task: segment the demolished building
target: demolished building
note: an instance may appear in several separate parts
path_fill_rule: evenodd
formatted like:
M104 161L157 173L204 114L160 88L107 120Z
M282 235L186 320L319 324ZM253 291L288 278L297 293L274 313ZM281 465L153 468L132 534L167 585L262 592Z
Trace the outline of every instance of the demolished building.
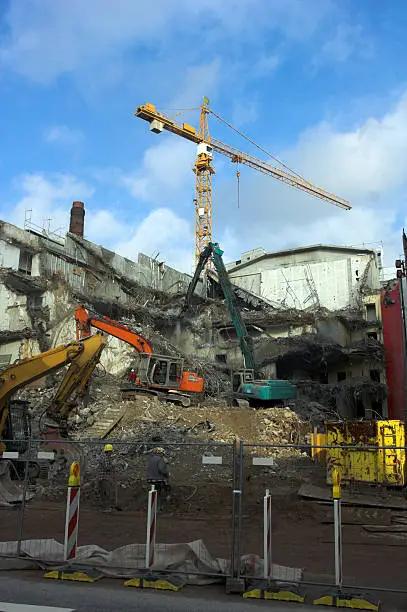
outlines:
M243 366L239 344L215 274L209 269L199 285L194 303L184 320L179 320L180 307L191 277L141 253L136 263L84 238L84 205L74 201L71 212L70 231L62 238L28 228L22 229L0 221L0 367L70 340L74 337L74 308L82 302L101 314L124 320L153 340L155 352L182 356L206 374L206 392L216 393L225 388L225 373ZM387 393L381 319L380 282L380 258L377 252L337 247L306 247L273 255L273 274L288 279L284 299L277 300L282 291L265 295L261 288L267 275L260 271L260 285L247 282L248 265L268 261L264 252L228 267L248 330L254 340L256 360L265 377L287 378L296 382L301 401L319 402L329 412L346 418L387 415ZM122 376L131 363L132 350L112 338L102 357L102 363L109 373ZM315 279L311 255L321 267L321 258L328 253L320 276ZM297 279L297 299L293 297L293 279ZM336 299L329 299L332 284ZM324 286L325 279L331 279L328 289Z

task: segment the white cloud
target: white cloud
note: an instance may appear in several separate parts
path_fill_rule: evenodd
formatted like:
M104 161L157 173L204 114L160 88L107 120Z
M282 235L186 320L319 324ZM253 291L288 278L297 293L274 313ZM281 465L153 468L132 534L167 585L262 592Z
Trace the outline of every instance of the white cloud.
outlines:
M87 207L85 210L85 237L90 240L99 244L104 244L109 243L109 246L115 241L119 239L124 235L128 233L128 227L119 221L120 215L116 215L109 210Z
M203 48L206 53L214 41L228 44L228 39L240 40L243 34L246 41L256 42L262 34L270 30L280 30L286 37L300 39L311 36L334 7L334 0L283 0L244 0L202 0L198 4L187 0L156 0L147 7L141 0L85 0L72 0L68 2L53 0L10 0L10 7L5 16L5 23L9 29L8 36L0 50L0 62L20 74L40 83L46 83L64 74L91 69L93 81L96 73L100 79L114 63L129 50L139 46L158 49L164 48L171 38L176 43L178 38L194 32L189 55L198 57ZM103 66L103 70L96 72L96 66Z
M154 204L166 205L169 200L173 201L182 191L184 187L191 186L191 202L193 197L193 178L192 167L196 154L196 147L192 144L175 136L162 134L154 135L158 139L157 144L150 147L145 151L140 168L130 173L119 173L118 177L121 185L126 187L132 196Z
M214 227L229 227L231 234L245 246L227 253L227 259L235 258L242 251L261 245L268 250L272 250L314 243L357 244L383 241L387 265L391 265L394 258L400 251L400 235L403 218L407 222L404 193L407 185L407 143L404 137L407 129L407 93L400 98L397 105L380 118L371 117L353 131L339 132L327 123L318 125L301 135L296 145L277 155L315 184L351 201L353 209L348 213L316 199L308 197L293 189L241 166L241 207L236 210L236 187L227 179L216 188L214 207L215 214Z
M45 132L44 137L46 142L70 146L74 145L79 144L83 141L84 137L83 133L79 130L73 129L65 125L55 125L48 128Z
M158 261L164 261L179 270L191 273L193 265L193 239L192 224L177 215L171 210L167 208L160 208L153 211L138 224L131 232L129 240L118 242L115 248L119 253L131 259L136 259L136 254L139 252L156 257Z
M345 132L335 132L329 124L321 124L303 134L294 150L285 152L284 157L307 177L326 184L328 189L336 190L352 198L362 198L366 201L374 201L389 190L397 188L405 182L407 177L407 141L404 136L407 129L407 93L405 93L391 110L381 118L368 118L363 125L353 131Z
M17 201L1 211L2 218L18 226L23 227L26 214L26 211L32 210L31 220L35 225L65 232L69 226L69 213L72 200L85 200L91 197L94 189L70 174L54 174L48 177L40 173L35 174L26 174L19 177L14 181L15 188L18 192Z

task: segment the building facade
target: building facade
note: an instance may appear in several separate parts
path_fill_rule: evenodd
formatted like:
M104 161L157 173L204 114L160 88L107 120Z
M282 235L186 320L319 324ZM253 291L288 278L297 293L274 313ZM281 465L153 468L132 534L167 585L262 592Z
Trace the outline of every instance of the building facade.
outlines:
M380 251L327 245L314 245L304 247L269 253L262 249L257 249L243 253L240 259L227 265L230 277L233 283L273 302L276 306L301 310L313 308L324 308L333 311L349 307L356 307L360 305L360 296L380 290L380 280L382 267Z

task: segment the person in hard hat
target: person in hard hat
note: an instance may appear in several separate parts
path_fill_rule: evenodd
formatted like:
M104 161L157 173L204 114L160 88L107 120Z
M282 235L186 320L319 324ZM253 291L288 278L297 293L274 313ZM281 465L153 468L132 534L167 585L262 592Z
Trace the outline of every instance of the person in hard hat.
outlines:
M128 378L128 382L133 383L137 382L136 381L137 376L135 370L132 368L129 373Z
M159 508L162 509L164 500L166 501L170 489L169 482L169 475L168 463L165 457L165 450L161 447L157 447L151 451L151 453L148 459L146 479L148 484L156 487L158 494Z
M113 460L113 444L107 443L104 447L102 454L99 461L99 469L98 478L100 501L104 511L108 512L111 511L114 504L113 500L115 487L115 468Z

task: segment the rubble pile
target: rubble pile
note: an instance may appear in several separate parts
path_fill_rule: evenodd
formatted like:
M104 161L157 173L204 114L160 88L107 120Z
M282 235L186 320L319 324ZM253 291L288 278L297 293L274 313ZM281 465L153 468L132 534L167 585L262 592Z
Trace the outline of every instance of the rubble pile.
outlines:
M325 404L307 399L302 398L298 398L294 400L288 400L287 405L302 421L311 423L314 425L318 425L323 423L327 420L332 419L336 420L338 417L337 412L333 410L329 403Z
M206 442L231 443L236 439L247 443L270 444L296 444L304 442L305 434L309 428L290 408L272 408L264 410L245 409L228 409L220 399L188 408L181 407L171 404L161 404L154 399L144 398L131 404L125 416L112 434L112 438L124 441L133 440L148 446L171 444L186 442ZM273 455L282 456L288 451L292 454L291 449L273 449Z

